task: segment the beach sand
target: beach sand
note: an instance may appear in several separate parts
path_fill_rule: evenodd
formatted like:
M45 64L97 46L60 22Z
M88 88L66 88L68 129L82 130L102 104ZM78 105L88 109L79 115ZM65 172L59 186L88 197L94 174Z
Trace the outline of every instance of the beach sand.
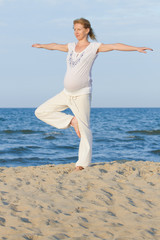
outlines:
M100 163L92 164L92 166L85 169L83 171L73 172L74 164L54 165L46 165L34 167L20 167L10 168L0 167L0 240L18 240L25 239L29 240L66 239L84 240L86 239L123 240L160 239L160 163L136 161L120 161L122 162Z

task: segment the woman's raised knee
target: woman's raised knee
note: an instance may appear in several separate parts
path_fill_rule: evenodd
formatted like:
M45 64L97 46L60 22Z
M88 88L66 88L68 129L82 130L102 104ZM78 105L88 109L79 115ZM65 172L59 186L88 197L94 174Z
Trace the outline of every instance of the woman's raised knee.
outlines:
M38 107L35 111L35 115L37 118L41 118L42 113Z

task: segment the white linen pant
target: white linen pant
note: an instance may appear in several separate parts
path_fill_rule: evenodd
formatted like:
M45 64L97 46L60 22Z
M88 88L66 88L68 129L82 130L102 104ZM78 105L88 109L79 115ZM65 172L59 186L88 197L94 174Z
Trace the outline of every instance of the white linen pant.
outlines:
M55 127L59 129L65 129L71 126L70 123L73 117L74 116L61 112L68 108L70 108L73 113L77 119L78 121L79 130L81 135L79 148L78 161L76 162L76 166L81 166L85 168L86 167L91 163L92 151L92 134L90 128L90 112L91 94L86 94L78 96L71 96L67 94L63 91L58 94L54 97L50 99L38 107L35 112L36 117L48 124Z

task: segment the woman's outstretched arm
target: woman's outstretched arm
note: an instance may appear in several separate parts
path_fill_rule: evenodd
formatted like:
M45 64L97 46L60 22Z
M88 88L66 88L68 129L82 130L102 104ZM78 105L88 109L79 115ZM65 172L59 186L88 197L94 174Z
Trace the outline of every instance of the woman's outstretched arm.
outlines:
M149 50L154 51L150 48L144 47L138 47L130 46L125 44L119 43L115 43L117 44L101 44L98 50L98 52L105 52L114 50L123 51L137 51L142 53L146 53L146 50Z
M49 50L57 50L61 51L68 52L68 44L61 44L51 43L49 44L33 44L32 47L39 48L43 48Z

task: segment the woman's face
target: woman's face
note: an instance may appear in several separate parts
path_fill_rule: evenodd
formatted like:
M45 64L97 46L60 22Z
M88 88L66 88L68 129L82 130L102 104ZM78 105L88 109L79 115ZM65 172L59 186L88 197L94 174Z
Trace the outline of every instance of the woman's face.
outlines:
M78 40L87 39L89 31L89 28L86 29L82 24L78 23L74 24L74 32L75 36L77 39Z

